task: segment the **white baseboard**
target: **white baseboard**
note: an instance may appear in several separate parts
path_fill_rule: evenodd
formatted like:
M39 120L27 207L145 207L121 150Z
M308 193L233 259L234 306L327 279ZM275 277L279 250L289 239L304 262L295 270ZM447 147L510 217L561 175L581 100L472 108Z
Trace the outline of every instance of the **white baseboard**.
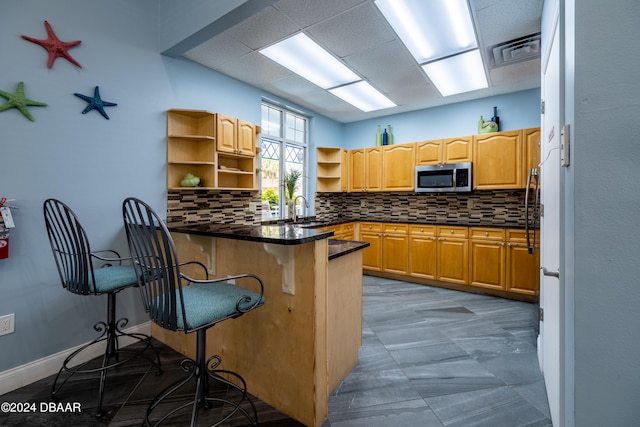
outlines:
M0 373L0 395L4 394L52 375L57 373L65 359L74 351L83 346L83 344L51 355L17 367L1 372ZM77 357L74 361L74 365L90 360L104 353L104 346L93 346ZM131 333L138 333L150 335L151 326L149 321L124 330L124 332ZM119 343L121 348L138 341L131 338L125 337Z

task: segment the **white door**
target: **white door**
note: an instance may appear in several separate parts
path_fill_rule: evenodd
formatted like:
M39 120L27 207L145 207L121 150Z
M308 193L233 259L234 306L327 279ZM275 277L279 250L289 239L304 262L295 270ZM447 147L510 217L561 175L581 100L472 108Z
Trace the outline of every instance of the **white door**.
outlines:
M561 302L560 278L553 274L559 272L561 227L560 226L560 144L562 100L561 94L560 45L558 25L556 25L551 46L547 57L543 58L541 92L544 103L544 112L541 119L541 163L540 170L541 202L543 206L543 215L540 222L541 232L541 251L540 256L541 270L541 293L540 304L543 311L543 319L540 323L540 332L538 352L540 364L544 375L553 425L562 426L564 403L563 383L564 373L561 361L565 357L560 339L564 324L564 317Z

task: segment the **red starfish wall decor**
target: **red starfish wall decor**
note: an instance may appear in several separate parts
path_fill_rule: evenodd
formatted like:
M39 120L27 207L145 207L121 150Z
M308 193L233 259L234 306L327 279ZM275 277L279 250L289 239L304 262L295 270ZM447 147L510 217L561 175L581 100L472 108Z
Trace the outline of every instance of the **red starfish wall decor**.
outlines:
M47 64L49 69L51 69L56 58L59 57L63 57L80 68L82 68L81 64L76 61L68 52L69 49L80 44L80 40L69 42L64 42L58 39L48 21L44 21L48 36L47 39L42 40L23 35L21 37L26 40L38 44L47 50L49 54Z

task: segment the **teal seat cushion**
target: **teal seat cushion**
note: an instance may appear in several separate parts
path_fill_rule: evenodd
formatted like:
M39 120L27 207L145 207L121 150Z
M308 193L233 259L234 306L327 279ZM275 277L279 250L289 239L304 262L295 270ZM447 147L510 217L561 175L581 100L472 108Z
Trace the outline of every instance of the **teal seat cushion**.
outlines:
M240 304L240 309L247 309L252 306L259 300L260 305L264 303L264 297L260 301L260 295L239 286L224 282L216 283L196 283L182 288L186 315L186 329L195 329L207 324L222 320L237 313L236 306L239 299L244 296L248 296L249 300ZM178 329L185 329L185 325L179 308L178 308L177 323ZM178 303L177 307L181 307Z
M94 272L96 292L101 293L113 292L114 291L137 284L137 276L134 267L130 265L119 265L95 269ZM90 288L92 287L90 283Z

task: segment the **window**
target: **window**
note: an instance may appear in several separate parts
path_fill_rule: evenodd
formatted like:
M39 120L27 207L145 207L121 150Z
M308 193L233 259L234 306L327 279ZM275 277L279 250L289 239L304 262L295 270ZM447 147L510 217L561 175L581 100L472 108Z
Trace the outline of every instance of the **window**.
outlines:
M290 217L287 201L291 200L295 201L297 196L306 196L306 179L307 175L306 164L307 136L308 121L305 117L277 106L262 103L261 166L261 180L262 200L269 203L271 210L271 215L263 214L263 218L286 218ZM295 207L297 216L306 214L305 202L299 198Z

